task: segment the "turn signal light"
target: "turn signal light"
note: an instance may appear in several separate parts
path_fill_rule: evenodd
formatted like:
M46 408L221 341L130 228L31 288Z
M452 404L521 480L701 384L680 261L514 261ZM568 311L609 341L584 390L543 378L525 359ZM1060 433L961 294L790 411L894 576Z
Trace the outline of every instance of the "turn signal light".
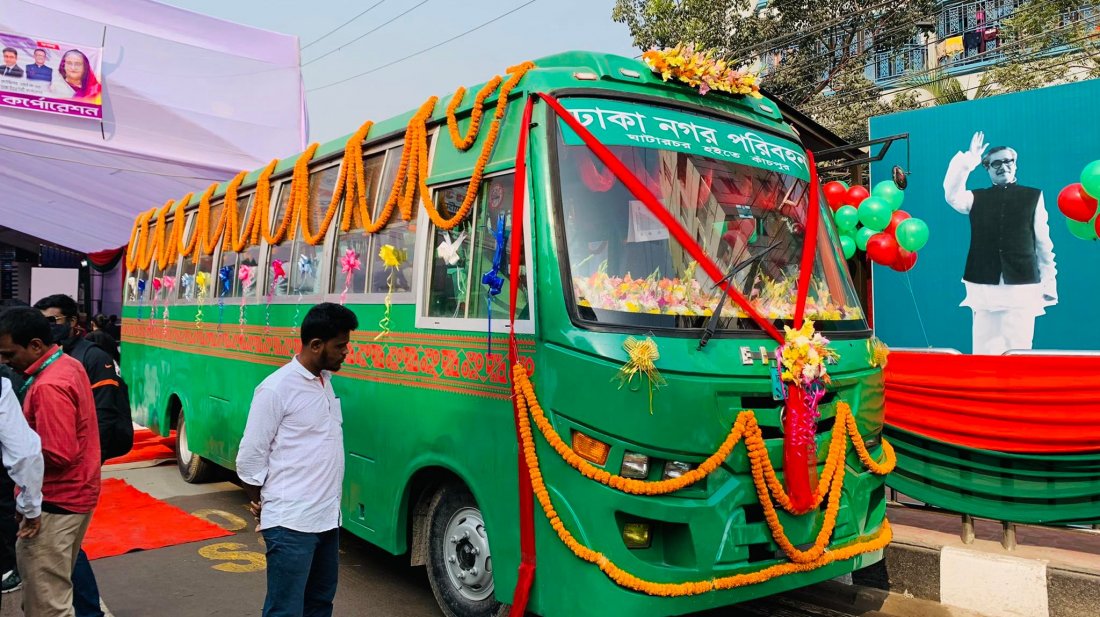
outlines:
M598 465L605 465L611 447L607 444L575 430L572 435L572 448L578 456Z
M623 540L628 549L636 549L649 548L651 541L651 535L649 523L626 523L623 528L622 534Z

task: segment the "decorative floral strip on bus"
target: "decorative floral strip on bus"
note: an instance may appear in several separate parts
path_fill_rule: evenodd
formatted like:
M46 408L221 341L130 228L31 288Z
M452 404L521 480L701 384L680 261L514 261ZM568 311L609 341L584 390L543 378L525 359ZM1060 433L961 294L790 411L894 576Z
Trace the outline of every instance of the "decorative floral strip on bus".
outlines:
M845 472L846 437L850 436L860 458L872 473L881 475L890 472L896 463L894 452L887 442L883 441L884 461L880 463L872 460L860 435L849 406L841 401L837 407L837 418L823 475L815 494L813 508L795 512L771 465L763 438L753 412L747 410L740 413L729 435L717 451L697 468L678 478L653 482L623 478L592 466L575 454L554 431L538 402L526 368L518 364L513 367L513 389L519 417L521 441L535 495L555 532L577 557L599 566L606 575L621 586L655 596L685 596L761 583L786 574L810 571L827 564L884 548L892 537L888 521L884 520L878 532L846 546L826 551L837 520ZM693 484L715 470L731 452L736 443L744 439L749 455L754 484L773 538L791 561L757 571L708 580L682 583L656 583L643 580L623 570L604 555L581 544L565 527L553 506L539 467L530 418L534 420L547 442L571 465L587 477L627 493L653 495L666 494ZM827 496L828 502L824 523L812 547L805 551L797 549L787 537L777 514L776 504L793 514L802 514L818 507Z
M258 177L254 204L247 221L241 221L237 203L238 190L248 172L242 171L227 186L221 214L213 225L210 219L211 200L220 183L212 183L202 195L190 239L184 237L185 221L183 211L190 202L192 194L140 214L135 219L125 259L127 271L147 270L153 262L164 268L175 263L177 256L191 257L196 264L203 255L210 256L221 241L224 251L240 252L265 240L273 246L292 239L300 228L304 242L314 246L323 242L342 197L346 204L341 221L341 231L350 231L356 212L365 233L372 234L384 229L396 208L404 220L411 220L417 194L433 223L440 229L449 230L461 223L469 213L477 196L484 170L492 154L507 107L509 94L535 64L527 62L507 68L508 81L496 76L477 94L471 112L471 123L464 137L459 135L455 112L465 94L465 88L458 89L447 111L447 122L454 146L464 151L473 146L479 136L485 100L500 86L493 118L471 177L464 202L449 218L444 217L431 202L427 186L429 149L427 125L439 98L431 96L408 122L398 174L388 197L376 220L372 220L366 194L362 147L374 123L366 122L348 139L332 197L316 230L309 229L314 214L310 202L309 165L319 145L315 142L295 161L288 202L277 229L270 233L269 218L271 190L270 178L279 161L273 159Z

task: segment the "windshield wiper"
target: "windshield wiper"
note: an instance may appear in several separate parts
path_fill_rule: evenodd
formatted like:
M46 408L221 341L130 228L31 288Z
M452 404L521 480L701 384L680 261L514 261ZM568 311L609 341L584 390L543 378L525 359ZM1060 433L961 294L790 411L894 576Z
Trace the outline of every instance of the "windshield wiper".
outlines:
M708 343L715 333L719 319L725 303L730 294L723 288L722 293L717 306L708 320L700 339L697 350L702 350ZM728 273L721 279L715 283L714 287L718 287L723 283L729 281L739 272L750 265L758 261L774 249L778 247L781 241L777 241L769 246L762 252L739 263L734 265Z

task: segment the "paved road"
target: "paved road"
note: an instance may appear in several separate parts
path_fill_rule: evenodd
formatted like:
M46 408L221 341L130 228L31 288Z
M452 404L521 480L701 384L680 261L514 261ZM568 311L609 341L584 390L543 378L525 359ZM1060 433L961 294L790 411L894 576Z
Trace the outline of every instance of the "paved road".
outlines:
M264 597L265 579L259 535L251 531L244 493L231 483L188 485L181 480L173 464L136 469L104 471L104 477L120 477L140 489L196 515L203 516L235 532L233 536L101 559L93 562L103 598L116 617L256 617ZM339 617L435 617L439 614L423 568L409 568L406 557L394 557L347 533L341 539L341 567L335 614ZM738 615L781 617L850 617L847 613L816 607L792 597L781 596L708 613L707 617ZM15 617L23 614L19 609L21 592L4 595L0 617Z

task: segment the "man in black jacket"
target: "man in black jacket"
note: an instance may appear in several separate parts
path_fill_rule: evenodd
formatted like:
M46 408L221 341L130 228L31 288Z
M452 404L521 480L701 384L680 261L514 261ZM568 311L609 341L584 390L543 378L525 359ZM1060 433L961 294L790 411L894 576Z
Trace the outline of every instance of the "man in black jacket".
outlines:
M973 354L999 355L1008 350L1027 350L1032 348L1036 316L1045 314L1045 308L1057 303L1056 268L1043 196L1040 189L1019 185L1016 178L1018 153L1008 146L987 147L982 131L973 136L969 150L957 153L951 161L944 181L945 199L954 210L969 217L971 230L970 246L963 275L966 296L961 305L970 308L973 314ZM980 166L987 172L991 184L989 188L966 190L967 177Z
M78 325L79 309L75 300L65 294L55 294L39 300L33 307L42 312L51 323L54 342L62 346L63 351L82 363L89 377L95 401L100 437L102 462L128 452L133 442L133 429L127 405L123 406L118 366L106 351L84 338L84 332ZM72 575L75 617L104 617L97 583L86 554L81 549Z

